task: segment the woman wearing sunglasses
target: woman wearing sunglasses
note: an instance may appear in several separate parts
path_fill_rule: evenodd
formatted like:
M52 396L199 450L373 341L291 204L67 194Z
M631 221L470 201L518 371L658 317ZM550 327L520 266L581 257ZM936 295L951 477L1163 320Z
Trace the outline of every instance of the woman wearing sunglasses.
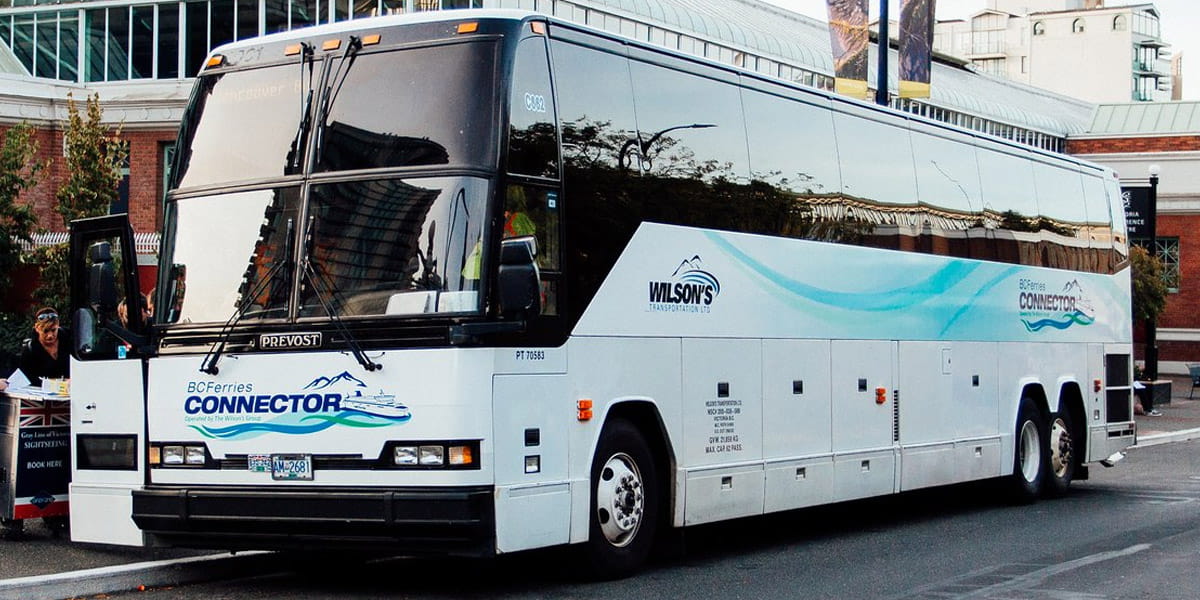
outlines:
M28 340L23 346L18 366L33 386L40 385L42 378L64 378L69 376L69 351L60 343L60 339L67 336L67 330L60 326L58 312L51 308L42 308L36 313L33 328L36 335L35 339Z

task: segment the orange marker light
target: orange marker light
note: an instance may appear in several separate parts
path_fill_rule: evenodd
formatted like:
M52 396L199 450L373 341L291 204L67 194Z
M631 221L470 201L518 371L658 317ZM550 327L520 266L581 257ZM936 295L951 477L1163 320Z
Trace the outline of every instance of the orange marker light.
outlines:
M287 45L284 52L285 56L293 56L301 53L302 49L302 45L300 44Z
M541 35L545 35L546 31L546 23L538 21L534 21L530 23L531 31L536 34Z
M361 41L362 45L366 46L379 44L381 40L381 34L370 34L362 37Z
M469 33L473 33L477 32L478 28L478 23L474 22L468 22L466 23L460 23L457 27L457 33L460 34Z
M581 399L577 401L577 420L582 421L587 421L593 418L593 401L590 399Z
M322 45L322 49L326 51L336 50L340 48L341 43L341 39L332 39L324 41Z
M206 67L217 67L223 65L226 58L222 55L214 55L210 57L206 63Z
M886 388L880 387L875 389L875 400L877 404L883 404L886 402L887 392Z

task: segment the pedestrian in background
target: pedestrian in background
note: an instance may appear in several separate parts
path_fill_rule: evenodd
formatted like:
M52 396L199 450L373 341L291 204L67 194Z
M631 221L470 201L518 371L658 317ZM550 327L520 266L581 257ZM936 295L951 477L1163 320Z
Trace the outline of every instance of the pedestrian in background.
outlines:
M60 338L67 336L67 330L60 326L59 316L55 308L41 308L36 314L33 326L35 337L24 341L18 367L34 387L40 385L42 378L69 378L69 354L60 343Z

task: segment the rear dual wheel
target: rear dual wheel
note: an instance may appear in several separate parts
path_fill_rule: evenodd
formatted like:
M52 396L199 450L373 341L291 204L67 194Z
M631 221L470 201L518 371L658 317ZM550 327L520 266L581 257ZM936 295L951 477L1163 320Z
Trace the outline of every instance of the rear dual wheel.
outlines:
M1046 495L1052 497L1061 497L1067 493L1075 474L1078 457L1076 452L1077 440L1073 435L1075 431L1071 415L1063 406L1061 412L1056 414L1050 424L1048 446L1049 452L1048 461L1049 471L1045 488Z

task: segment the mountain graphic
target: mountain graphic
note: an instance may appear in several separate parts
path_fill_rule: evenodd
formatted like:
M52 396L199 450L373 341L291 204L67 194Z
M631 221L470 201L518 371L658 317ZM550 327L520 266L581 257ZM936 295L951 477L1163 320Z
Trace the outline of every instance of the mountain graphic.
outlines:
M699 255L695 255L690 259L682 261L675 271L673 272L672 277L676 276L686 268L687 270L698 269L702 266L702 261Z
M1073 280L1066 284L1063 289L1064 292L1077 291L1077 292L1082 291L1082 287L1078 280Z
M356 387L367 387L365 383L343 370L342 373L331 378L322 376L315 379L302 389L325 389L333 385L341 383L350 383Z

